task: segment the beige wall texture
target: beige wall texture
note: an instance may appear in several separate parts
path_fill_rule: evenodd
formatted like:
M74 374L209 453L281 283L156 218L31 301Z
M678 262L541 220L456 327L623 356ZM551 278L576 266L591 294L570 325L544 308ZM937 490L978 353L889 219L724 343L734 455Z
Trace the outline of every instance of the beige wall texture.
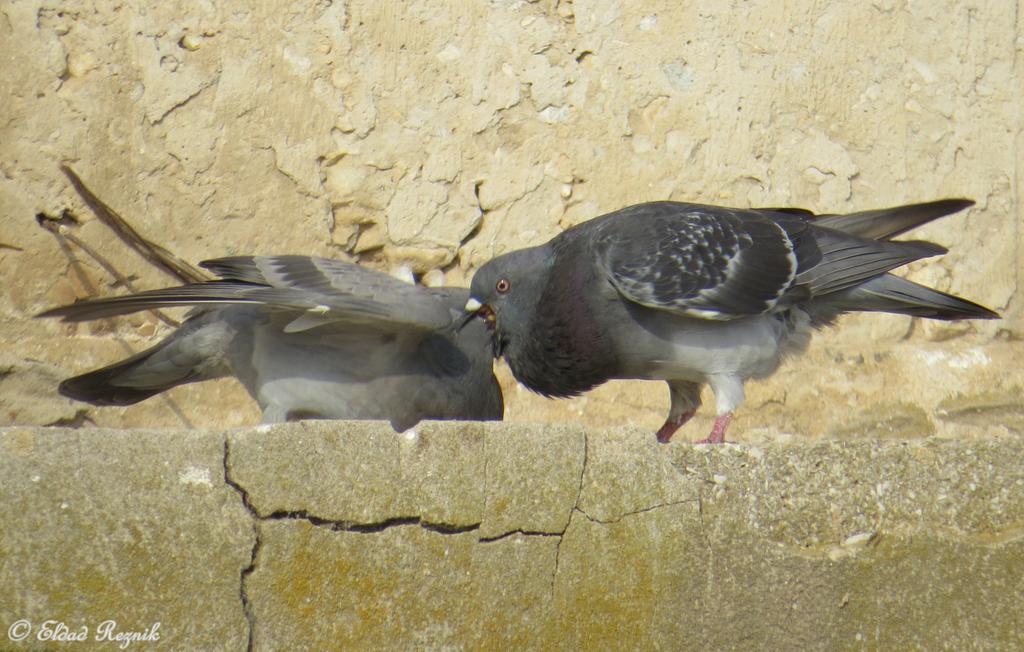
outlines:
M910 266L910 277L975 299L1004 313L1003 321L946 325L878 315L848 317L770 381L753 384L731 435L752 442L788 436L815 437L1001 434L1024 421L1021 280L1022 61L1024 13L1013 0L629 2L624 1L195 3L6 0L0 11L0 424L221 427L255 422L259 416L244 392L230 381L184 388L129 409L96 409L58 397L57 381L147 346L168 329L149 315L75 326L30 320L41 309L85 296L123 291L93 258L38 225L37 216L66 217L68 232L98 252L140 289L173 282L127 249L91 213L57 168L65 162L148 238L192 261L233 254L301 253L350 259L381 268L442 269L450 283L464 283L475 268L495 254L544 241L569 225L635 202L667 198L744 206L795 205L819 211L841 211L955 196L974 197L977 207L914 233L951 247L950 255ZM663 384L616 382L574 401L551 402L528 394L503 372L510 420L659 426L669 403ZM704 415L679 436L703 437L711 421Z

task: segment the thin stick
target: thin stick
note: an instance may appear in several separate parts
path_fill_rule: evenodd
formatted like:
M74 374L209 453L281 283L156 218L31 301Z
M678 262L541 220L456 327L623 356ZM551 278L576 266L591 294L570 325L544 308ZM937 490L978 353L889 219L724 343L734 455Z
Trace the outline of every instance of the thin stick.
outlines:
M162 246L148 240L141 235L122 217L108 205L100 199L87 187L79 176L68 165L61 165L61 169L88 206L94 211L98 219L107 226L126 244L157 267L185 284L207 281L211 278L187 262L179 258Z
M93 259L122 286L132 293L138 292L131 280L122 274L107 260L78 237L72 234L67 227L52 220L39 220L40 225L50 231L59 238L65 239L73 244ZM179 322L167 316L159 310L149 310L152 314L169 326L176 327L181 326Z

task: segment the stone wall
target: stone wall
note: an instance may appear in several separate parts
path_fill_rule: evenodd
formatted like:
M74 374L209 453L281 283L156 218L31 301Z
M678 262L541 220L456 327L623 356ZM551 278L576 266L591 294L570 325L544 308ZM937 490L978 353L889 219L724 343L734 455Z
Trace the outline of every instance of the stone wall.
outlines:
M100 623L114 619L118 632L159 632L159 644L136 642L130 649L348 649L798 649L802 650L1021 649L1024 645L1024 506L1023 439L1019 437L901 441L791 442L764 447L659 445L646 429L428 423L401 435L376 422L308 422L228 431L0 428L0 470L4 492L0 515L0 649L92 649ZM37 638L49 619L87 636L93 645L68 643L46 646Z
M251 423L258 417L246 395L231 381L178 390L130 409L91 409L56 396L57 380L137 350L167 330L150 315L76 326L30 321L38 310L79 297L122 291L94 258L36 224L63 216L69 231L142 289L172 282L122 245L88 210L57 168L65 162L145 235L190 261L242 253L301 253L348 258L382 268L442 269L450 283L464 283L473 269L496 253L545 240L566 226L630 203L667 198L740 205L797 205L820 211L839 211L951 196L973 197L977 207L917 232L952 248L950 255L910 266L911 277L970 297L1005 313L1002 322L943 325L885 316L850 317L770 382L755 384L731 434L758 442L778 431L816 437L998 434L1023 415L1020 199L1023 29L1019 2L983 2L646 2L598 1L346 3L107 3L19 0L0 5L0 339L0 423L220 427ZM664 386L616 382L575 401L547 402L517 388L503 371L511 421L578 421L595 426L627 422L655 429L668 405ZM681 436L704 436L709 422L705 416Z
M158 629L167 649L339 647L605 647L849 649L1021 648L1024 388L1021 197L1024 13L1014 1L661 2L585 1L494 2L146 3L17 0L0 4L0 419L0 434L0 648L35 649L45 619L64 621L74 634L113 618L120 632ZM769 381L752 384L730 436L753 445L721 447L655 446L652 432L664 419L668 395L659 383L614 382L572 401L546 401L516 386L502 366L509 424L427 424L401 435L380 424L327 423L221 431L258 420L254 405L232 380L186 387L130 408L92 408L57 396L58 380L145 347L168 328L149 314L79 325L32 321L30 316L57 303L123 291L107 269L79 246L40 227L37 220L55 220L140 289L172 283L99 224L58 169L66 163L146 236L191 261L243 253L300 253L345 258L383 269L443 270L448 283L462 283L490 256L547 239L564 227L628 204L666 198L745 206L788 205L838 212L950 196L973 197L978 206L913 234L950 246L950 255L910 266L909 276L1001 310L1000 322L948 325L877 315L849 317ZM701 415L679 438L705 436L711 419ZM22 619L32 625L27 642L14 643L9 628Z

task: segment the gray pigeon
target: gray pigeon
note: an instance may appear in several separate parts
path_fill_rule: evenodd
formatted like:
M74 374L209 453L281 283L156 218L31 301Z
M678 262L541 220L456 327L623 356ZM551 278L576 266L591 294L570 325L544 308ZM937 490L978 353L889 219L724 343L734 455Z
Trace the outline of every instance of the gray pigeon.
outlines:
M62 382L59 389L64 396L98 405L129 405L181 384L235 375L262 408L264 423L302 418L387 419L397 431L408 429L422 419L501 420L504 410L485 325L455 333L469 292L463 288L430 289L405 283L385 274L340 261L299 256L224 258L201 263L222 279L123 296L87 301L45 311L40 317L61 317L66 321L85 321L155 308L197 306L180 328L154 347L118 363Z
M717 418L706 443L721 443L734 411L743 401L745 380L771 376L784 356L804 351L813 330L832 323L840 314L852 311L878 311L945 320L998 318L987 308L892 275L889 271L918 259L947 252L932 242L889 240L907 230L974 204L969 199L946 200L845 215L818 216L800 209L739 209L663 201L631 206L572 227L543 245L507 253L484 264L472 278L466 321L478 315L490 326L495 356L504 355L515 377L529 389L549 397L571 397L612 379L660 379L668 382L672 406L656 437L664 443L697 412L702 384L709 384L716 398Z

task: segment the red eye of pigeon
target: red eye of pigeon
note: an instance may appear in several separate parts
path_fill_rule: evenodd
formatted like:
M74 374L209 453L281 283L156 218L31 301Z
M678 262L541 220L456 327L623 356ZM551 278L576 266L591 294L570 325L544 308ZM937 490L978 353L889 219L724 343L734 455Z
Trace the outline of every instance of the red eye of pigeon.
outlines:
M511 286L510 282L506 279L502 278L496 282L496 291L500 294L504 294L509 291Z

